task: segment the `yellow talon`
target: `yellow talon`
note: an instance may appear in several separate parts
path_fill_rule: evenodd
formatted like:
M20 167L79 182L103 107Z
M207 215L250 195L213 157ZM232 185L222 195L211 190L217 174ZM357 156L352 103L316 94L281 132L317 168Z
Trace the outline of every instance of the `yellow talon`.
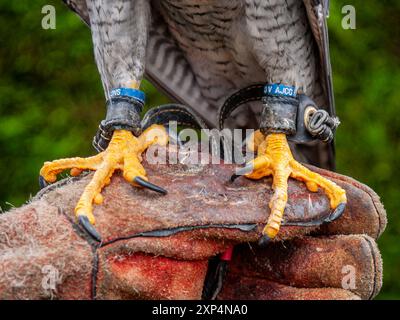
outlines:
M102 204L104 199L102 195L99 193L95 196L94 201L94 203L98 205Z
M247 142L247 146L249 150L253 152L257 151L258 148L261 143L265 140L265 136L262 134L260 130L257 130L250 136Z
M269 205L271 212L266 225L263 230L263 234L272 240L279 232L287 200L288 178L291 177L304 182L309 190L313 192L317 192L319 187L323 189L329 198L331 208L334 209L340 205L346 203L346 194L344 190L333 182L311 171L296 161L293 157L289 146L285 134L271 134L264 137L260 131L256 131L254 135L249 139L248 146L251 150L257 151L257 158L252 161L253 172L244 175L251 179L259 179L266 176L273 175L273 184L274 194L270 201Z
M306 181L305 183L308 190L312 192L318 192L318 186L315 182L311 181Z
M52 182L56 181L57 175L65 170L70 170L72 176L78 175L84 170L91 170L96 171L92 179L85 188L75 208L75 215L78 217L86 217L91 224L95 224L95 218L93 214L93 203L100 204L104 201L100 191L110 183L111 177L115 170L122 170L124 177L130 184L139 185L132 180L138 177L147 182L145 170L141 163L141 154L150 146L154 144L165 145L168 143L168 135L164 127L160 125L152 125L142 133L139 137L135 137L130 131L120 130L115 131L107 149L95 156L87 158L78 158L62 159L51 162L46 162L40 171L40 175L48 182Z
M81 169L73 168L70 170L70 175L76 177L74 176L79 176L82 172L82 170Z

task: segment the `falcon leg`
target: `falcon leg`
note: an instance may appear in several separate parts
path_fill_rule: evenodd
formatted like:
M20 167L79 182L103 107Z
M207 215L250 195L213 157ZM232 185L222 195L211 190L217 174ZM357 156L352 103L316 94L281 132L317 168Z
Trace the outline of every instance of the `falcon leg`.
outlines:
M258 152L258 156L245 167L247 171L252 168L252 172L246 172L245 177L252 179L259 179L269 175L273 175L273 184L274 194L269 204L271 212L266 225L263 230L263 236L259 243L263 244L276 237L279 231L288 197L287 193L288 187L288 178L291 177L304 182L310 191L316 192L320 186L325 192L330 200L330 207L335 210L331 215L332 221L336 218L343 212L347 200L345 192L341 187L304 167L294 159L290 150L285 134L275 133L270 134L261 138L261 134L258 130L248 144L250 148Z
M57 174L67 169L73 169L71 173L76 176L83 170L92 170L96 171L92 179L83 192L75 209L75 213L79 222L95 239L100 240L100 236L94 228L95 220L93 213L93 203L100 204L104 201L100 191L108 184L114 171L121 170L125 179L133 185L147 188L165 195L166 190L147 181L146 173L141 163L141 154L151 145L155 143L165 145L168 141L168 136L164 127L157 125L150 126L142 133L143 128L140 117L145 101L145 94L139 90L141 81L143 77L151 10L150 2L145 0L126 1L122 0L86 0L88 18L92 36L96 63L100 73L107 100L107 111L106 118L101 122L93 143L96 149L102 152L97 156L85 159L80 158L64 159L45 164L41 171L41 182L52 182L56 180Z
M115 130L111 140L107 149L94 157L86 158L79 158L63 159L45 163L40 172L41 177L47 182L55 182L58 173L68 169L74 169L75 173L85 170L92 170L96 171L91 181L85 188L75 208L75 214L79 222L96 240L101 241L101 237L92 225L95 225L95 218L93 214L93 203L100 204L104 201L100 191L110 183L111 177L115 170L122 170L124 178L133 185L144 187L163 194L167 194L166 190L147 181L146 172L141 163L142 159L141 154L150 146L154 144L166 145L168 141L168 136L164 127L160 125L153 125L146 129L137 139L130 131L124 130Z

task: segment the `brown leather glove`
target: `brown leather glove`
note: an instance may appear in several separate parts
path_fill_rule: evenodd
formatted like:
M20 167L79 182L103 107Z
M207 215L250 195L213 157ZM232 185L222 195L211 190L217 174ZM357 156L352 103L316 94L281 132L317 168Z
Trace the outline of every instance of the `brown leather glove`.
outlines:
M221 291L217 299L265 299L272 300L283 299L287 300L312 299L373 299L379 292L382 285L382 260L376 242L386 227L386 213L375 192L368 187L350 178L313 167L312 170L330 178L346 190L349 202L343 215L334 222L323 224L306 235L298 237L292 235L290 231L283 236L284 240L272 243L265 248L261 248L256 244L252 243L242 244L236 247ZM302 216L297 216L300 221Z
M272 194L270 180L251 181L243 178L230 185L227 181L234 170L232 165L204 166L191 166L181 165L167 166L145 165L151 181L169 190L169 194L164 196L130 186L119 176L114 177L111 184L103 191L104 203L95 208L96 228L102 236L102 244L95 241L75 223L73 209L91 175L63 180L42 190L29 204L0 215L0 299L39 299L43 298L78 299L201 299L210 259L235 246L233 256L228 266L228 272L217 288L221 289L217 299L337 299L372 298L380 291L382 277L382 267L380 255L375 242L385 227L386 221L385 213L375 193L367 187L349 178L318 169L347 190L348 205L344 215L336 221L328 224L330 213L328 200L322 192L310 193L301 183L291 180L289 184L289 204L286 210L284 224L277 239L265 248L258 248L257 241L269 213L268 202Z

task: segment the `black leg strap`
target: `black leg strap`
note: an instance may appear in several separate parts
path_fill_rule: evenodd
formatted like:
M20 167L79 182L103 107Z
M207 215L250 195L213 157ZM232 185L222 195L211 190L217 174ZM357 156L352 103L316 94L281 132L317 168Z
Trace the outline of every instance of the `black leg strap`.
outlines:
M297 113L297 129L296 134L288 137L289 140L299 144L303 144L318 139L324 142L328 143L333 140L335 131L340 123L339 119L336 117L331 117L327 111L318 108L314 101L302 93L299 97L299 105Z
M224 103L219 112L219 127L221 131L224 127L224 124L226 120L233 111L241 105L248 102L259 101L263 103L263 109L260 121L260 130L265 134L274 133L283 133L287 134L289 140L299 144L304 144L319 139L324 142L328 142L332 141L335 130L340 122L336 117L331 117L325 110L319 109L313 101L304 94L280 96L275 94L269 94L265 84L255 84L240 90L231 95ZM279 85L274 87L279 89Z
M123 96L119 97L111 98L107 103L107 110L106 119L102 121L103 126L106 131L123 130L128 130L132 132L135 136L139 136L141 133L140 118L140 114L143 108L143 104L138 100Z
M263 105L263 110L261 115L260 124L260 131L266 135L272 133L283 133L289 136L296 134L296 123L298 107L299 103L298 99L293 97L277 96L266 96L262 99Z
M142 131L154 124L166 125L170 122L175 122L179 125L196 129L206 129L208 128L204 120L192 110L184 105L174 104L169 104L156 107L149 110L140 122L140 112L143 106L136 100L131 101L125 97L112 98L107 104L107 114L106 119L101 122L98 130L93 140L93 145L98 152L104 151L111 140L114 130L129 130L136 136L140 135Z
M228 118L233 111L243 104L254 101L260 101L265 95L264 90L265 84L262 83L258 84L252 85L238 91L233 94L226 100L221 108L220 108L218 117L219 128L221 131L224 127L225 120Z
M146 113L141 122L141 126L143 130L144 130L153 124L157 124L166 125L170 122L175 122L179 125L196 129L206 129L208 128L204 120L192 110L188 107L178 104L166 104L151 109Z
M107 110L106 118L100 123L98 130L93 140L93 145L98 152L100 152L106 149L112 137L114 130L129 130L136 136L140 135L142 131L140 121L140 114L143 108L143 102L137 99L126 96L117 96L109 99L106 104Z

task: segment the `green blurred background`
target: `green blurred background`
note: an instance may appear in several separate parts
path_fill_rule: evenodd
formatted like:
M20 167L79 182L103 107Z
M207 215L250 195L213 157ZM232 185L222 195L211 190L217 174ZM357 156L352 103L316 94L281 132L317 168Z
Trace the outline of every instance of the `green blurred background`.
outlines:
M38 191L37 179L39 169L44 161L73 156L86 156L94 153L91 144L92 137L104 115L104 99L100 81L93 58L90 32L84 24L58 0L0 0L0 137L0 205L3 211L22 204L33 194ZM388 213L389 225L379 242L384 262L384 285L378 299L400 299L400 196L399 192L400 126L400 92L396 84L400 84L400 2L395 0L389 1L331 1L331 16L329 20L337 112L343 122L337 133L337 170L371 186L381 197ZM344 30L341 26L341 7L347 4L355 6L357 14L357 30ZM41 25L41 8L47 4L54 5L57 11L56 30L42 30ZM149 105L155 105L166 101L150 84L145 83L144 88L149 98Z

